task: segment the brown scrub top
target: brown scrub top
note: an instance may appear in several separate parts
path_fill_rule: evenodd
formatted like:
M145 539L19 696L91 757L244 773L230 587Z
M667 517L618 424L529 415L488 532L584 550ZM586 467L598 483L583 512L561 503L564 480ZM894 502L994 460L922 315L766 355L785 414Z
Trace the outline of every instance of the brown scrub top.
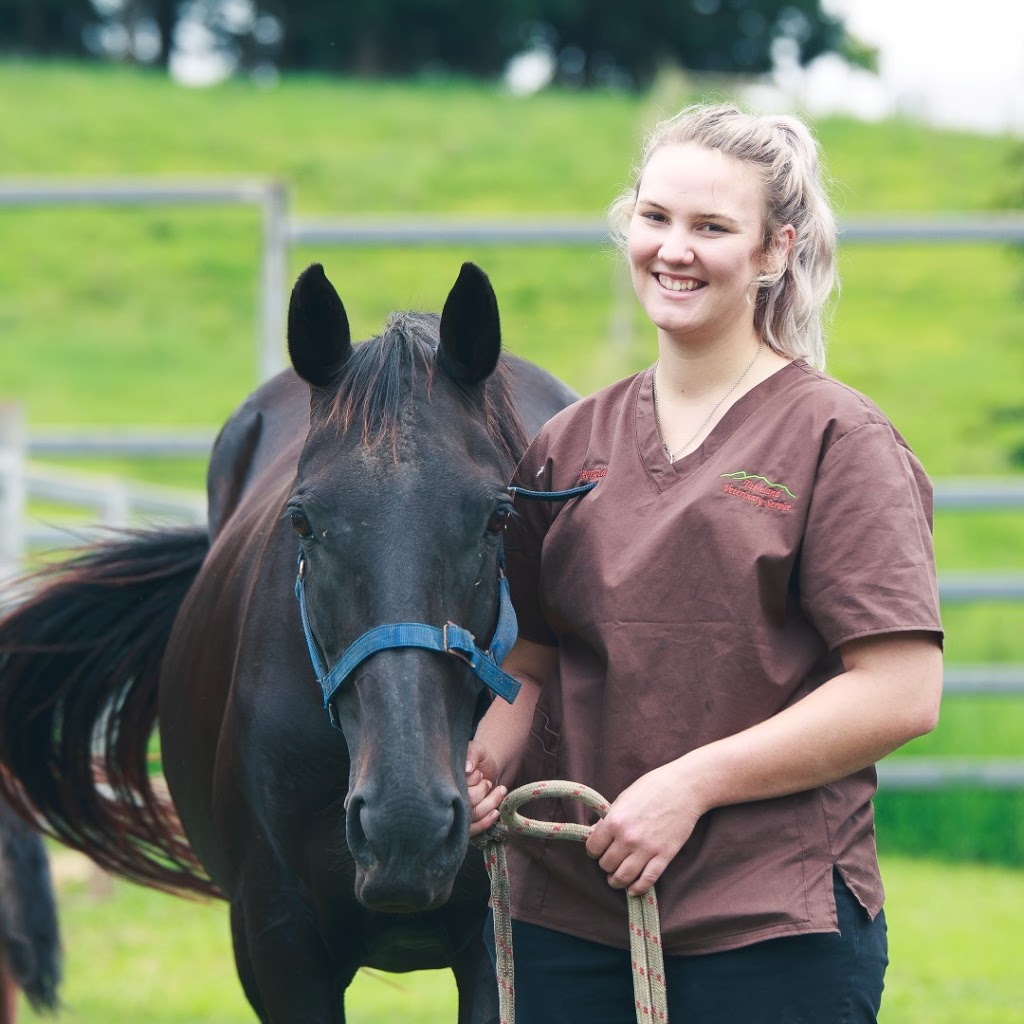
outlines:
M558 647L557 673L541 692L518 781L563 778L589 785L610 800L645 773L693 749L767 719L844 670L837 647L855 638L905 631L941 631L931 535L932 491L919 461L883 414L865 397L800 361L787 365L737 400L697 450L672 464L664 456L656 422L650 368L560 412L544 427L522 461L515 482L532 489L557 490L596 480L592 492L564 503L516 500L520 518L507 535L508 570L522 637ZM873 766L827 786L786 797L718 808L705 815L657 885L666 951L672 955L714 952L790 934L838 931L831 879L834 865L873 918L882 904L871 803L877 776ZM578 843L517 838L509 850L515 918L615 946L629 946L625 900ZM591 822L585 807L570 800L530 803L522 813L551 820Z

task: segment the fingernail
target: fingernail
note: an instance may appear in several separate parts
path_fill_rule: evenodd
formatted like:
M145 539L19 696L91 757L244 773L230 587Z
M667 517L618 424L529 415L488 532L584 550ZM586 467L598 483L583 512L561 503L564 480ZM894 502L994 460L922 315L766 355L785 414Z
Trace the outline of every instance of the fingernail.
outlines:
M468 773L471 771L473 766L471 761L467 760L465 766L465 772Z

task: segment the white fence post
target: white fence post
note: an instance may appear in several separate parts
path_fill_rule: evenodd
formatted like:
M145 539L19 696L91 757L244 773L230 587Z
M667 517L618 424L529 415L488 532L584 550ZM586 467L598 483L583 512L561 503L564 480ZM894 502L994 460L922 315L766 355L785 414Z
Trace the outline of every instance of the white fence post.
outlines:
M128 487L124 481L119 479L110 479L105 482L104 489L99 501L100 522L107 527L123 528L129 525L132 508Z
M270 182L263 193L262 210L263 245L260 290L260 313L258 355L258 384L268 380L285 367L284 346L286 315L285 303L288 292L288 193L285 186L276 182Z
M26 433L23 406L14 402L0 401L0 580L16 575L20 568L25 552L25 508L27 497L25 474Z

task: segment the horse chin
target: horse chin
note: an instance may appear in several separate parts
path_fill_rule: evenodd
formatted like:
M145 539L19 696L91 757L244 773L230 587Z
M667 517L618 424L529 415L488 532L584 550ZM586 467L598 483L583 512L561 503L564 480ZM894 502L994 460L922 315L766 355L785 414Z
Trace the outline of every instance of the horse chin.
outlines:
M451 895L456 872L411 871L403 869L389 869L387 865L374 865L367 868L357 866L355 882L355 896L369 910L385 913L414 913L432 910L445 904Z

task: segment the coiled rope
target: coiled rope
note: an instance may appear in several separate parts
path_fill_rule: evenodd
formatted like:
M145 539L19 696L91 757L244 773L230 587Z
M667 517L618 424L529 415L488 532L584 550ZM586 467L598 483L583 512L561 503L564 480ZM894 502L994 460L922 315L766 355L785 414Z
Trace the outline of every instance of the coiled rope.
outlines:
M610 808L608 802L594 790L573 782L554 780L522 786L507 795L500 806L500 822L473 840L482 849L491 882L499 994L500 1024L514 1024L515 1017L513 952L510 907L510 884L504 845L509 830L539 839L562 839L586 842L593 827L566 822L551 822L527 818L518 813L518 808L528 802L543 798L569 798L579 800L604 818ZM660 921L655 893L653 887L643 896L627 895L630 943L637 1024L668 1021Z

